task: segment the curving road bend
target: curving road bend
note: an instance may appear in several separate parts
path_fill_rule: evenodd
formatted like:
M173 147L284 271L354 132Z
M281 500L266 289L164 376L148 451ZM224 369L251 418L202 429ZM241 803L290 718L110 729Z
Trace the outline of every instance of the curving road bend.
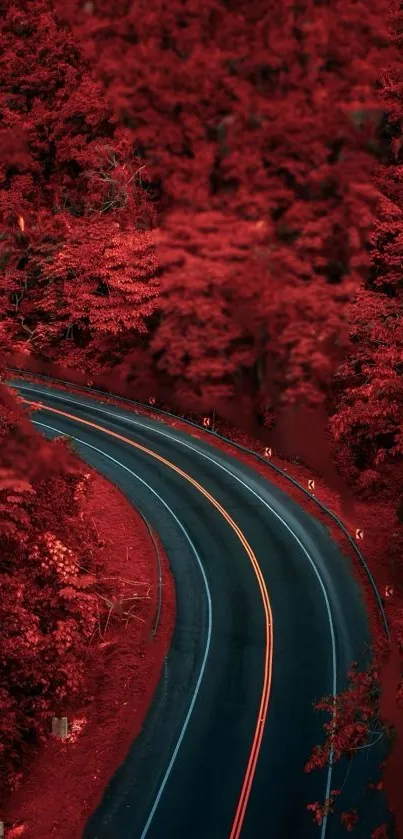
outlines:
M303 771L313 745L323 741L322 717L313 710L312 702L345 686L345 673L352 660L364 662L370 638L364 604L348 564L322 525L305 513L295 502L249 467L194 435L84 395L72 394L47 386L14 380L9 382L26 400L41 403L32 420L50 438L64 433L75 439L81 457L122 489L158 531L170 561L176 584L177 622L159 685L143 730L105 791L102 802L88 822L82 839L279 839L341 839L347 834L339 819L331 816L318 826L306 810L307 802L323 801L330 789L343 789L337 809L364 808L354 834L357 839L367 839L386 816L382 795L368 792L367 783L377 779L382 746L360 751L351 763L342 762L309 775Z

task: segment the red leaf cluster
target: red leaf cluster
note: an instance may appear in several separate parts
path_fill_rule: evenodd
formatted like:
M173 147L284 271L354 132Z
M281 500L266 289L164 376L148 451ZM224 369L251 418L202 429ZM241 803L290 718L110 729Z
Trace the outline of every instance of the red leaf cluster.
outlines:
M147 178L159 202L164 230L159 256L162 270L162 317L149 348L157 358L156 379L169 375L177 397L190 390L208 406L222 395L252 391L255 405L273 400L273 384L293 398L301 394L314 403L326 390L335 360L349 339L344 309L370 266L370 256L365 247L374 223L379 194L369 176L378 147L383 104L374 84L391 54L384 7L378 2L364 5L344 0L332 4L263 2L227 4L212 0L206 3L111 3L82 4L77 0L58 4L59 13L69 20L88 58L96 67L116 116L131 128L136 147L147 166ZM177 336L179 310L190 297L195 301L186 316L196 324ZM222 324L216 339L217 327L205 329L206 319ZM233 302L226 313L217 296ZM234 239L239 236L240 262L234 252ZM166 249L173 251L165 277ZM241 352L233 353L234 341L239 341ZM214 244L220 232L220 249ZM205 215L212 213L210 226ZM276 361L277 377L271 368Z
M83 688L85 642L91 635L97 620L97 597L94 592L95 576L83 570L81 566L91 567L90 524L80 516L80 496L86 492L87 476L76 463L63 441L47 442L36 432L13 395L4 385L0 385L0 591L0 659L1 669L0 692L0 788L2 796L19 784L24 757L34 743L49 735L51 716L60 714L65 696L81 695Z
M0 47L0 97L1 119L0 144L0 261L4 274L0 295L0 306L6 329L2 349L28 347L29 351L53 358L69 358L78 366L89 357L94 365L102 357L101 369L111 345L122 332L141 333L154 310L157 292L156 267L150 231L154 214L141 181L142 165L133 152L133 140L129 131L115 124L105 103L100 84L95 81L68 29L58 21L48 0L27 0L22 10L10 2L2 3Z
M325 723L326 740L323 746L316 746L313 753L304 770L309 772L316 768L324 768L329 761L330 753L333 748L333 762L337 761L342 755L352 759L355 751L365 745L371 738L372 727L378 715L379 704L378 665L375 661L368 670L363 672L358 671L356 664L352 665L349 675L349 685L346 690L338 694L335 701L330 697L325 697L315 705L316 710L327 712L330 716L329 722Z
M401 714L402 702L396 701L402 685L402 675L398 648L394 647L392 661L388 655L388 646L385 640L375 644L375 653L371 666L365 671L359 671L355 662L350 669L348 688L336 696L335 702L332 697L324 697L315 707L319 711L325 711L330 717L323 727L327 735L324 744L315 748L305 768L306 772L325 767L329 763L331 751L333 763L343 756L352 761L357 750L370 748L383 737L387 740L392 751L386 761L385 780L368 786L375 790L386 788L388 802L395 815L397 827L401 826L401 811L398 779L400 774L401 752ZM333 799L323 804L318 802L308 805L308 809L313 811L315 819L320 823L326 810L332 812ZM341 820L347 830L352 831L359 817L357 809L340 814ZM380 826L372 835L371 839L381 839L388 836L386 826ZM399 737L398 746L395 745L397 735Z

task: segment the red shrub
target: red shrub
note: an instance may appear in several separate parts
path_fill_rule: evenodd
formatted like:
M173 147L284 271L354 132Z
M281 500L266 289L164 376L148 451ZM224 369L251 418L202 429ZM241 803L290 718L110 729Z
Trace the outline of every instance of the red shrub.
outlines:
M2 675L0 690L0 790L3 795L18 784L21 766L28 747L50 732L51 716L60 714L65 696L79 695L83 688L84 652L97 620L97 598L94 592L97 568L92 568L94 574L84 571L92 565L89 539L91 532L90 524L80 518L80 496L85 489L87 479L62 441L47 442L35 431L10 391L0 384L0 590L0 659Z

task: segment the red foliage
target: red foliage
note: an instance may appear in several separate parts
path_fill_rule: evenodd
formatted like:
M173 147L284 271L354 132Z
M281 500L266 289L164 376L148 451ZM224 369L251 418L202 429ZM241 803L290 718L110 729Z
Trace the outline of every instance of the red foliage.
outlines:
M48 0L27 0L22 11L9 1L2 5L0 55L2 130L0 136L1 162L0 205L1 263L5 274L0 296L0 305L7 329L2 348L28 346L32 352L81 364L89 356L93 363L100 355L104 366L108 350L121 332L144 333L146 321L154 310L157 287L150 229L154 215L141 181L142 165L133 152L131 132L116 126L109 113L99 84L95 81L68 30L55 17Z
M378 661L375 661L367 672L359 672L354 663L349 674L349 685L346 690L337 695L335 702L332 697L325 697L315 705L315 709L327 712L330 716L330 720L323 726L326 733L326 739L323 746L316 746L310 759L305 767L305 771L310 772L316 768L322 768L327 765L332 747L333 749L333 762L339 760L342 755L352 759L354 752L372 740L372 726L379 710Z
M0 601L0 660L2 665L0 731L1 736L0 787L2 795L18 786L22 762L31 745L49 733L49 720L53 714L57 714L65 697L80 694L83 687L85 641L91 634L97 619L97 599L94 593L95 576L80 567L91 568L92 562L88 538L91 533L90 523L80 518L80 496L85 490L87 478L62 441L47 442L35 430L8 389L0 384L0 586L2 593Z
M315 821L318 825L322 824L324 817L334 812L333 806L336 798L340 793L340 790L331 790L329 797L322 805L320 802L314 802L307 805L307 809L313 812L313 817Z
M336 456L339 467L364 498L372 496L375 490L387 497L396 499L396 488L400 486L403 478L403 428L402 424L403 408L403 326L399 308L394 300L383 294L361 288L349 309L352 349L347 359L338 368L334 384L338 391L337 409L330 422L333 437L337 444Z
M307 772L326 766L329 761L331 749L333 749L333 763L343 756L351 760L358 749L369 748L381 737L386 737L392 750L386 762L386 768L384 772L384 782L369 785L374 789L385 789L389 806L394 813L398 830L403 828L400 789L398 780L400 776L402 731L401 730L401 703L397 699L402 686L402 672L399 651L396 646L391 659L389 655L386 641L378 642L375 646L374 660L366 672L358 672L355 662L349 672L349 684L346 690L337 695L335 703L332 697L326 697L315 705L315 709L328 712L330 719L323 727L326 733L325 744L316 746L305 768ZM358 812L354 810L340 815L343 824L351 831L358 820ZM322 818L327 802L322 805L317 802L308 806L308 810L313 810L316 820ZM381 827L372 834L372 839L382 838L384 828Z
M144 157L148 185L157 195L165 220L160 260L165 266L170 249L168 276L163 275L162 315L149 349L157 354L157 380L168 374L179 399L186 392L209 405L221 395L252 393L251 410L273 401L273 384L294 397L301 394L315 403L328 385L333 361L347 341L344 307L370 265L365 245L374 222L378 193L369 180L373 156L378 147L377 125L383 107L373 86L390 52L384 8L378 2L363 6L349 0L340 0L331 7L306 0L303 4L268 2L225 4L212 0L206 3L107 3L85 4L74 0L57 4L60 14L67 17L104 85L115 114L131 128L138 152ZM184 316L191 325L177 335Z
M160 178L165 207L182 203L196 209L225 208L260 217L300 199L300 210L314 219L318 207L308 202L306 190L311 190L316 201L325 201L325 208L344 204L343 189L332 195L332 187L341 178L353 216L358 195L359 171L365 165L366 143L357 142L357 127L366 122L365 141L371 138L371 122L380 106L372 87L389 50L385 10L381 3L361 5L349 0L339 0L329 8L307 0L298 6L290 2L239 2L229 5L212 0L202 5L196 2L149 3L101 2L84 5L78 0L58 4L59 13L70 20L88 57L95 64L117 115L132 127L153 179ZM312 228L310 242L313 249L317 248ZM299 228L307 226L295 218ZM329 215L330 226L337 220ZM355 173L352 182L347 173Z
M357 810L350 810L341 814L341 821L348 831L351 832L354 828L358 820Z
M73 0L58 5L59 13L70 21L86 55L94 64L116 115L126 123L125 140L144 161L142 176L147 190L155 193L164 215L158 253L162 272L162 303L146 350L137 351L130 331L131 283L116 297L115 312L123 307L129 314L119 322L119 346L108 337L116 316L107 317L109 274L102 263L109 257L116 268L114 249L95 259L95 240L111 236L112 223L104 233L90 221L90 230L79 220L70 231L68 246L56 252L45 275L53 281L32 298L37 307L54 313L62 280L65 298L63 318L50 315L30 335L31 344L54 356L64 353L71 364L83 364L93 372L122 359L135 387L145 358L149 380L168 387L177 403L220 408L220 400L243 400L247 412L261 415L275 407L281 392L288 400L303 397L313 404L328 394L335 362L348 348L347 300L352 299L370 265L369 241L380 199L379 184L370 180L374 158L384 152L382 112L391 99L392 76L381 69L393 58L384 10L378 3L365 7L365 27L360 4L341 0L332 8L307 2L300 7L275 3L237 4L230 10L216 0L203 4L128 4L123 2L86 4ZM124 177L124 163L111 168L91 159L88 182L93 206L105 199L105 177ZM92 92L91 131L118 134L100 103L99 89L86 70L86 85ZM66 81L64 107L67 117L84 107L78 91L71 96ZM143 325L153 309L153 283L145 294L142 315L133 322ZM82 165L62 113L60 120L76 165ZM338 458L350 478L351 443L348 452ZM360 480L363 487L375 479L370 466ZM64 157L58 163L57 181L65 181ZM349 420L342 406L335 418L335 426ZM115 209L121 209L120 189L115 185ZM73 166L71 188L82 182ZM375 84L383 72L384 89L376 91ZM94 333L99 336L95 360L93 350ZM60 141L52 126L56 153ZM74 66L85 66L77 53Z
M375 491L392 500L397 507L400 500L396 496L403 479L403 444L402 427L403 405L403 334L400 314L403 297L403 286L400 268L402 257L403 185L401 158L401 122L403 115L401 100L401 88L403 77L400 60L382 71L378 84L385 110L385 116L382 126L382 156L372 179L381 196L376 222L369 241L369 250L371 257L371 270L364 286L359 289L347 312L350 329L350 351L348 357L337 371L334 387L332 429L337 445L339 466L365 498L371 496ZM401 54L401 28L403 19L400 5L393 0L390 7L391 38Z

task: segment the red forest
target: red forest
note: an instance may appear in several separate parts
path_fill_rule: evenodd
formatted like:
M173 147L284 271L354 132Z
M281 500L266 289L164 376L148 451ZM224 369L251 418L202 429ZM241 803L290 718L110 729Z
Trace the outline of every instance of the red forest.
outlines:
M125 0L28 0L21 6L5 0L0 11L0 263L2 268L0 346L5 364L17 353L46 370L51 362L93 378L103 374L126 384L133 398L147 399L151 392L172 411L215 412L221 420L262 441L280 440L283 450L313 464L317 444L322 453L319 468L344 495L368 504L381 503L387 536L376 562L391 574L396 596L393 614L394 641L403 655L403 276L403 13L398 0L231 0L141 0L134 4ZM3 384L0 393L0 498L1 584L13 591L12 606L2 600L1 660L14 657L17 675L1 681L3 792L15 785L20 762L32 739L43 735L43 720L55 706L54 660L60 639L49 614L64 592L55 557L60 547L87 561L85 524L70 524L79 507L80 474L71 452L64 445L40 442L21 406ZM353 674L349 693L340 698L340 755L365 742L369 718L380 702L378 659L369 674ZM79 651L93 620L90 578L69 580L75 592L68 619L72 638L60 691L80 690ZM308 426L300 440L284 432L305 409L315 417L323 445L309 438ZM396 710L402 708L401 659L392 710L384 710L403 741ZM391 781L388 799L402 831L403 824ZM314 768L327 753L322 743L307 768ZM310 804L319 821L330 802ZM16 625L27 626L26 642L16 641ZM354 828L356 813L344 814L346 829ZM46 685L44 699L32 701L39 684ZM363 711L358 723L351 712L357 702ZM37 585L44 585L39 614ZM58 509L51 506L57 487Z

